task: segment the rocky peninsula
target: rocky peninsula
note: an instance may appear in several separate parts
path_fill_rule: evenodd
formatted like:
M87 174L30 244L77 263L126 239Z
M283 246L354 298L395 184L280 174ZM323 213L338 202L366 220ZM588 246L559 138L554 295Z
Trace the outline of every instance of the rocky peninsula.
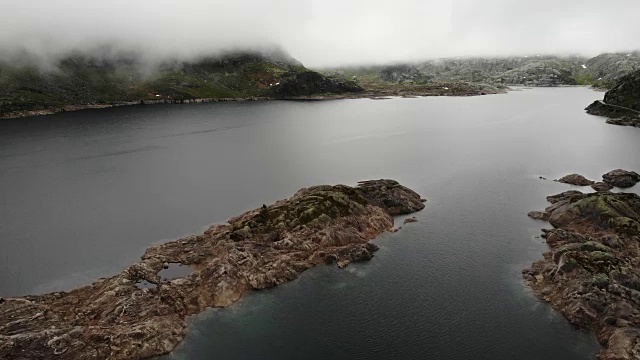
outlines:
M301 190L291 197L232 218L225 224L212 226L201 234L150 247L138 262L113 277L100 279L91 285L69 291L17 298L0 298L0 359L142 359L168 353L185 337L186 316L197 314L210 307L223 307L231 305L247 291L269 288L295 279L304 271L317 265L334 263L343 268L351 262L370 260L378 247L368 241L392 228L394 215L409 214L423 209L425 200L413 191L392 180L373 180L359 183L357 188L343 185L310 187ZM162 270L178 264L189 270L188 274L172 279L162 278Z
M572 190L546 198L552 205L543 210L529 213L532 218L548 221L554 228L550 230L543 230L543 236L550 248L541 260L535 262L530 268L523 270L525 281L533 290L534 294L560 312L573 324L582 329L593 332L604 348L597 357L602 360L640 359L640 196L633 193L614 193L607 191L588 193ZM617 183L621 170L616 170L604 175L605 184L616 183L624 186L629 183Z

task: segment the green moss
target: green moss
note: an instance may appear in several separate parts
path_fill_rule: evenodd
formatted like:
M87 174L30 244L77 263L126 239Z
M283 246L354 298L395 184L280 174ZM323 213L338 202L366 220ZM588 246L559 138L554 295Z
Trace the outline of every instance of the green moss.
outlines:
M634 220L627 217L618 217L609 219L608 224L610 227L622 233L632 235L636 235L640 234L640 223Z
M592 281L593 285L599 288L605 288L608 286L609 282L609 278L606 274L601 273L595 274L592 279Z
M563 272L568 273L578 268L579 267L579 263L573 258L572 257L568 257L565 261L560 268Z

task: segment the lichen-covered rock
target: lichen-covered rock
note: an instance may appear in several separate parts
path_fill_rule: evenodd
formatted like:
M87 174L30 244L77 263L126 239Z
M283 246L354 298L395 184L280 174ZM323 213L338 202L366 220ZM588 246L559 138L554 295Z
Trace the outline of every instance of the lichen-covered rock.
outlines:
M543 259L536 262L528 269L523 270L523 277L538 297L548 302L576 326L594 332L603 346L598 359L638 359L640 354L640 274L640 198L637 194L602 192L586 194L565 192L548 198L555 203L543 212L534 212L541 217L547 217L555 229L542 231L551 252L545 254Z
M594 184L595 182L587 179L583 176L579 174L570 174L563 177L557 180L558 182L579 186L586 186Z
M609 172L603 175L603 181L609 185L621 188L626 188L634 186L636 183L640 182L640 174L633 171L628 171L620 169L616 169Z
M355 188L343 185L310 187L299 191L291 198L258 208L231 219L225 224L212 226L202 234L150 247L139 262L117 275L71 291L18 298L3 298L0 302L0 359L24 360L45 359L142 359L169 353L185 336L185 317L198 313L209 307L230 306L248 290L269 288L295 279L304 271L319 264L334 263L343 268L351 262L370 260L378 247L368 241L393 227L392 214L407 213L424 207L416 193L392 180L375 180ZM166 265L177 262L194 270L190 275L171 280L163 279L158 274ZM149 288L139 287L140 282L154 284Z

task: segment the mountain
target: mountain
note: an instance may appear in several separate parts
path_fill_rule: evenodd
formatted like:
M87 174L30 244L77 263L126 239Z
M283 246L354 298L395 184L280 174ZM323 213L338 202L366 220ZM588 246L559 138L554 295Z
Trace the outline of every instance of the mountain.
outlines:
M604 100L594 102L586 108L587 112L591 114L608 117L607 123L621 125L640 127L640 69L621 78L613 88L605 93Z
M0 117L12 117L52 112L80 107L147 102L181 102L196 99L221 99L291 97L363 91L354 82L331 79L307 69L299 62L282 51L259 52L255 51L234 52L188 60L170 59L151 63L140 54L132 51L112 51L101 49L101 51L83 52L77 51L61 57L51 63L41 64L36 57L26 53L19 63L15 59L0 61Z

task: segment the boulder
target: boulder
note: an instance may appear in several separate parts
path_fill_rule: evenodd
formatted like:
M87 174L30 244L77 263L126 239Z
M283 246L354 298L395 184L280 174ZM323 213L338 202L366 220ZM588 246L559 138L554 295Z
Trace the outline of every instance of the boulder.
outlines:
M585 177L579 174L570 174L563 177L557 180L558 182L579 186L586 186L594 184L595 182L585 178Z
M621 188L627 188L631 187L640 182L640 174L633 171L628 171L621 169L617 169L609 172L603 175L603 181L609 185Z

